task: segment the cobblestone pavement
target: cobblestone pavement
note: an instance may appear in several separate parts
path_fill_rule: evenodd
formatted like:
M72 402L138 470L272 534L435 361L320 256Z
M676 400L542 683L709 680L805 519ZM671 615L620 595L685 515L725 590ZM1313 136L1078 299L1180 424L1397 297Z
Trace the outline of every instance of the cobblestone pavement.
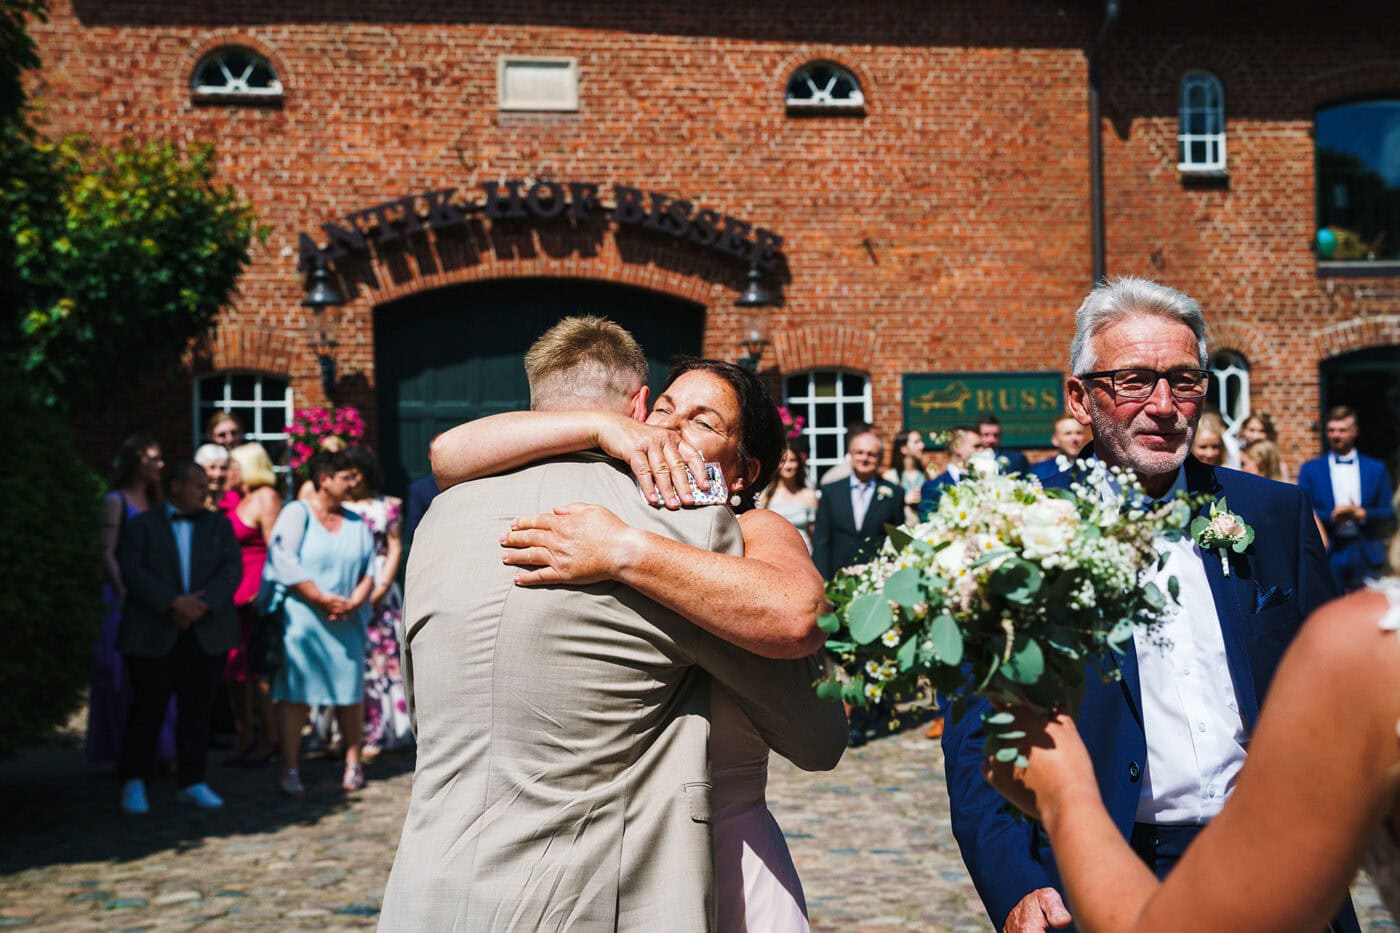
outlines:
M364 793L348 798L337 789L339 770L332 762L307 762L308 796L300 802L280 798L273 785L273 773L211 766L210 783L227 799L226 809L210 814L177 806L169 780L151 788L152 815L134 819L118 813L115 778L84 764L76 736L71 731L49 746L0 764L0 927L54 930L301 929L356 929L373 927L398 836L411 780L412 755L386 755L368 769L370 782ZM849 752L836 772L808 775L775 758L770 781L770 805L786 831L805 886L814 929L852 931L982 931L990 929L950 834L939 747L915 728ZM1359 883L1354 892L1365 929L1393 930L1369 885Z

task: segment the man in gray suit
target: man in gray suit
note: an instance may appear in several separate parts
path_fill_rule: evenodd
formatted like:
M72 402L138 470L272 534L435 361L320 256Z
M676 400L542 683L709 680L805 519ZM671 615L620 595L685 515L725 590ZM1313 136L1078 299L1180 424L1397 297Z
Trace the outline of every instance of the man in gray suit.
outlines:
M230 524L223 515L204 508L210 483L202 467L190 461L179 461L166 476L167 501L124 523L116 550L127 595L117 635L117 648L124 656L133 692L118 767L122 785L122 809L135 815L149 812L144 782L152 775L159 732L172 692L176 698L177 799L205 808L219 808L223 803L205 782L210 713L228 652L240 642L233 601L243 572L240 550Z
M634 526L710 550L741 554L742 539L732 514L719 507L672 511L651 508L622 466L596 453L558 458L454 487L439 495L419 527L407 572L405 659L418 738L418 762L405 827L384 899L380 930L706 931L714 928L708 758L710 677L732 690L766 742L801 768L834 768L844 747L846 726L839 704L816 701L813 683L822 674L817 661L769 661L727 644L620 583L523 588L512 585L516 568L502 564L499 541L512 518L576 500L600 503ZM546 334L527 357L534 409L606 409L642 418L646 413L645 358L628 332L600 319L568 319Z

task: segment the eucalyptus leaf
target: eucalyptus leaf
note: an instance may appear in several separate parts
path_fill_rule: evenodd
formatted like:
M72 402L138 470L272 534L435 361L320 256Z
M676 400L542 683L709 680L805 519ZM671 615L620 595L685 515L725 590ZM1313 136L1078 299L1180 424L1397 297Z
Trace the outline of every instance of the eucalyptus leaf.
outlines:
M848 610L848 623L852 638L859 644L870 644L890 629L893 623L893 615L887 598L882 591L861 595L853 600Z
M1147 582L1142 589L1143 601L1152 609L1161 612L1166 606L1166 600L1160 589L1152 582Z
M903 551L907 547L915 540L913 537L905 528L886 525L889 541L897 552Z
M1108 642L1115 648L1124 643L1133 637L1133 633L1134 625L1132 619L1120 619L1113 627L1107 635Z
M1177 577L1173 575L1168 578L1167 585L1169 594L1175 602L1180 602L1180 583Z
M1019 639L1010 659L1001 665L1000 672L1012 682L1027 685L1035 684L1041 679L1045 669L1045 659L1039 643L1033 638L1023 636L1023 639Z
M1022 730L1013 730L1009 731L996 733L996 737L1001 740L1008 741L1013 741L1022 739L1026 737L1027 733Z
M825 680L818 683L816 689L816 693L818 698L825 701L841 701L843 694L843 689L841 684L833 680Z
M1015 717L1012 713L1005 711L1000 711L993 713L987 713L983 715L982 720L983 724L987 726L999 726L1010 725L1015 722Z
M916 665L917 657L918 637L908 638L900 647L896 656L897 663L901 672L907 672Z
M961 664L964 652L964 643L963 636L956 623L951 616L945 613L936 617L929 629L929 636L934 646L935 655L942 664L953 666Z
M910 607L925 600L925 593L922 586L922 572L916 568L905 568L894 573L885 584L884 591L886 599L905 607Z
M1192 521L1190 527L1190 533L1193 538L1199 537L1204 530L1209 526L1210 522L1208 518L1204 516L1197 516Z
M838 632L841 626L839 617L834 613L822 613L818 619L818 625L821 630L828 633L833 633Z
M972 562L968 565L970 569L975 569L995 561L1009 556L1014 553L1011 549L1004 549L994 550Z
M1003 563L992 575L989 581L989 588L1013 603L1028 604L1043 585L1044 575L1039 566L1029 561L1017 558L1012 558Z
M1012 747L998 749L995 753L995 760L1001 763L1007 763L1015 761L1019 756L1018 750Z

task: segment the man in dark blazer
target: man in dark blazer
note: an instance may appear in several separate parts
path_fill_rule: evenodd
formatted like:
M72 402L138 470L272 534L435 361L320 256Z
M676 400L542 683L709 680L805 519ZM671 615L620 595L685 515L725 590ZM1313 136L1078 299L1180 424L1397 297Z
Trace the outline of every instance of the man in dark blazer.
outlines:
M1052 432L1051 445L1054 452L1051 457L1032 466L1029 472L1043 482L1064 471L1060 467L1059 458L1063 456L1072 462L1076 458L1088 440L1088 431L1075 418L1072 414L1066 412L1060 415L1055 421Z
M125 657L133 694L118 765L124 812L139 814L149 812L145 783L152 776L157 738L172 691L176 698L177 799L208 809L223 805L205 781L210 713L228 652L240 642L232 600L243 573L240 551L228 519L204 507L209 481L202 468L190 461L179 461L166 476L166 501L122 525L117 554L127 593L117 637L117 648Z
M980 436L982 449L991 451L994 457L1005 461L1002 471L1007 474L1018 474L1027 472L1030 468L1027 457L1022 452L1014 450L1006 450L1001 447L1002 428L999 421L994 415L986 414L978 418L977 427Z
M440 491L431 472L426 476L410 484L408 491L404 532L406 540L410 542L416 529L432 502Z
M1348 406L1334 406L1326 416L1326 437L1330 450L1327 455L1304 463L1299 469L1298 484L1311 498L1318 519L1326 529L1329 537L1329 561L1336 583L1345 592L1349 592L1382 575L1386 567L1386 543L1396 526L1391 479L1383 462L1361 454L1355 447L1359 434L1356 412Z
M943 492L947 488L961 481L969 472L969 461L982 450L979 431L968 427L956 427L951 430L947 447L948 459L945 470L937 476L922 484L918 509L920 521L926 521L937 508Z
M879 437L871 430L852 437L847 445L852 474L823 486L813 528L813 561L824 579L830 579L843 567L865 562L875 555L886 539L885 526L904 524L904 493L898 486L878 477L884 447Z
M1223 804L1233 787L1274 671L1305 616L1335 594L1309 504L1297 488L1201 463L1186 455L1206 394L1204 323L1197 303L1174 289L1127 277L1093 289L1078 312L1067 391L1070 411L1094 432L1094 442L1079 455L1134 470L1150 502L1183 491L1222 501L1256 531L1247 553L1230 556L1228 576L1218 552L1202 553L1189 538L1158 544L1168 563L1153 577L1176 576L1180 585L1179 604L1157 633L1134 635L1116 661L1122 678L1106 684L1095 669L1086 670L1086 690L1076 721L1089 752L1104 802L1120 831L1144 862L1162 878ZM995 929L1021 933L1066 927L1071 923L1050 844L1030 822L1013 818L981 773L986 760L981 715L991 707L979 699L944 734L944 749L954 834ZM1349 900L1331 924L1334 931L1359 931ZM1046 486L1069 487L1076 470L1048 479Z

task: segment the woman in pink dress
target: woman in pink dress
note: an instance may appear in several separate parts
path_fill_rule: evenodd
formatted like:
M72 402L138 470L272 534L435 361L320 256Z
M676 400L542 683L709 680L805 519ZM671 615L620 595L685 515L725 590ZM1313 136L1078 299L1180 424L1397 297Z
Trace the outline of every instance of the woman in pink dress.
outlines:
M237 745L224 763L257 766L270 761L276 750L276 722L265 676L271 673L261 669L263 659L250 658L249 647L261 619L257 603L271 530L281 510L281 497L276 493L277 479L270 459L263 446L254 442L235 447L230 455L232 465L226 511L242 553L243 576L234 601L240 629L240 645L229 654L225 669L225 680L238 738ZM255 713L262 730L255 729Z
M637 534L604 507L580 504L556 509L553 515L522 517L504 540L506 563L522 566L517 585L616 580L659 602L716 635L759 655L798 658L816 651L826 638L815 623L825 604L823 584L794 525L775 512L754 507L754 494L772 479L784 447L776 408L754 375L732 364L709 360L684 360L674 368L646 423L603 412L513 412L479 419L446 432L434 442L432 459L439 488L543 458L597 447L632 464L642 489L655 504L676 508L692 497L687 483L673 489L672 478L701 473L704 461L719 462L744 539L744 557L717 555L649 534L640 549ZM781 830L765 802L769 748L728 692L712 684L710 746L717 929L722 933L800 933L809 929L802 886Z

